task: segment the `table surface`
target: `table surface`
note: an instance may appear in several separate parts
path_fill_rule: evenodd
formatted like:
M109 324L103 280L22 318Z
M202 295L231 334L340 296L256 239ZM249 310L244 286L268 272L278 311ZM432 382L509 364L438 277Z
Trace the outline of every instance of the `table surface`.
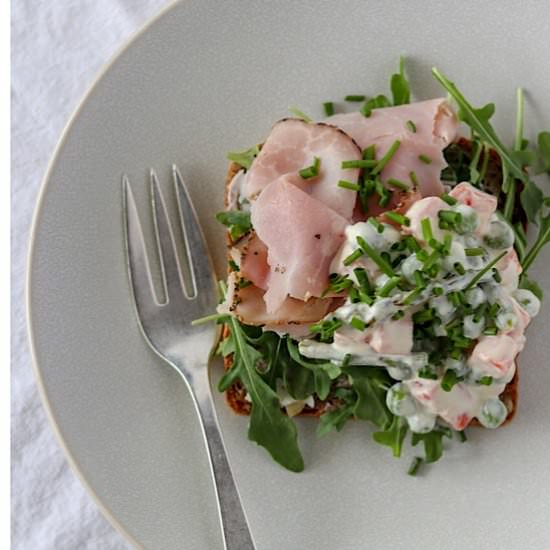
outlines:
M101 514L93 501L69 467L47 420L36 387L27 340L24 300L25 269L30 226L40 184L59 136L70 115L102 67L125 41L151 17L167 4L167 0L57 0L46 2L31 0L12 1L12 77L11 86L12 108L12 181L11 194L12 216L12 475L12 549L17 550L104 550L126 549L130 547Z

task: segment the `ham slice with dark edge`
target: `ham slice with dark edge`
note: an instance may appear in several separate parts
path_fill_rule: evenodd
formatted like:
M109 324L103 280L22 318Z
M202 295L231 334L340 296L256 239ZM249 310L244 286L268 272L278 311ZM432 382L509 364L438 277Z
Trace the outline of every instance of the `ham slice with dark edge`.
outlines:
M376 147L376 158L380 159L388 150L395 140L400 140L401 145L381 173L381 178L384 183L391 177L410 184L410 172L414 171L418 180L422 196L432 196L439 195L444 191L440 179L441 170L447 165L442 152L445 147L455 139L458 123L454 113L445 99L440 98L406 105L373 110L369 118L358 112L331 116L325 121L341 128L355 140L362 149L372 145ZM406 126L410 120L416 128L414 132ZM420 161L420 154L428 158L429 162Z
M284 176L269 184L252 204L251 211L252 224L258 236L267 247L270 270L266 292L264 296L267 312L272 313L279 309L288 296L305 301L312 297L320 297L328 286L329 266L332 259L344 239L344 231L349 221L327 206L321 201L298 188Z
M361 149L344 131L324 123L308 123L300 119L283 119L274 125L260 152L249 170L246 186L246 196L253 201L268 185L284 175L288 176L288 181L347 219L351 219L357 194L337 185L339 180L346 180L356 184L359 176L359 169L342 169L342 162L346 160L360 160L362 156ZM305 180L298 175L299 171L313 163L315 156L321 159L319 176Z

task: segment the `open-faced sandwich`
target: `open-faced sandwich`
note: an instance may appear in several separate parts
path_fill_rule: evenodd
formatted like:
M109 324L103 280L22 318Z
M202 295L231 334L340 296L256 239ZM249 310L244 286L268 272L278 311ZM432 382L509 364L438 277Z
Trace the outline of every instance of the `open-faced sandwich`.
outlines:
M262 144L242 153L232 154L225 189L226 210L217 217L228 229L228 276L217 315L213 316L223 327L219 351L223 356L226 371L218 386L235 412L250 415L249 438L266 448L277 462L295 472L304 468L292 416L319 416L319 435L341 429L349 418L364 420L374 424L373 440L390 447L399 457L407 432L412 432L412 446L422 442L426 454L415 459L409 471L414 474L422 461L433 462L441 456L444 436L466 440L464 430L472 424L494 429L511 419L517 407L517 356L525 345L525 329L540 309L541 291L525 274L542 246L550 240L550 216L543 211L548 201L529 176L528 167L549 171L550 133L541 132L537 149L530 149L522 136L523 98L519 90L515 147L506 149L490 124L493 104L475 110L451 82L434 69L434 74L450 97L412 103L403 65L391 79L392 101L381 95L368 100L362 96L348 96L346 100L363 102L360 111L335 114L332 102L324 105L327 117L319 123L302 114L276 122ZM528 249L525 230L529 222L540 232ZM460 136L460 121L470 127L469 139Z

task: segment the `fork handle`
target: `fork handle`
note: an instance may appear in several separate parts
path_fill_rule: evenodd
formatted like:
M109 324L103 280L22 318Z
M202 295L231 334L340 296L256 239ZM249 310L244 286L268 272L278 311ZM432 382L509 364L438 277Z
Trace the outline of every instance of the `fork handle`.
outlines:
M208 383L199 385L201 389L208 388L208 391L201 391L196 387L191 389L200 419L205 439L217 496L224 541L225 550L254 550L255 546L251 535L229 463L218 424Z

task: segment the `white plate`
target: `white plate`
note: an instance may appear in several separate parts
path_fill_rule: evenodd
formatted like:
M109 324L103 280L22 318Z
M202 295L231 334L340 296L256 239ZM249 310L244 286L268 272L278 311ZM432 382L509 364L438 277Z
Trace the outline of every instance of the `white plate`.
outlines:
M223 274L223 231L212 219L221 206L226 153L258 142L291 103L318 117L322 101L354 93L383 91L403 52L416 98L428 98L442 93L428 69L435 64L457 82L475 103L497 101L497 126L512 136L515 86L522 85L529 91L526 118L529 131L550 125L549 27L543 3L461 2L210 2L190 0L177 5L154 22L123 51L91 90L62 139L51 167L36 216L30 267L29 300L33 348L44 398L66 452L113 522L139 545L153 549L222 548L216 517L214 497L198 425L183 382L144 345L131 308L123 251L120 178L127 170L145 209L147 169L156 166L168 190L169 165L176 161L190 187L220 270ZM405 474L409 459L393 460L388 450L373 443L365 423L352 423L342 432L317 441L314 421L299 420L300 439L307 467L301 475L286 472L246 439L246 419L232 415L217 395L217 406L228 451L259 550L302 548L320 550L367 548L517 549L550 547L550 434L549 303L529 331L529 344L521 359L520 411L510 427L495 431L471 430L469 443L455 446L434 468L415 479ZM547 250L534 271L550 294Z

